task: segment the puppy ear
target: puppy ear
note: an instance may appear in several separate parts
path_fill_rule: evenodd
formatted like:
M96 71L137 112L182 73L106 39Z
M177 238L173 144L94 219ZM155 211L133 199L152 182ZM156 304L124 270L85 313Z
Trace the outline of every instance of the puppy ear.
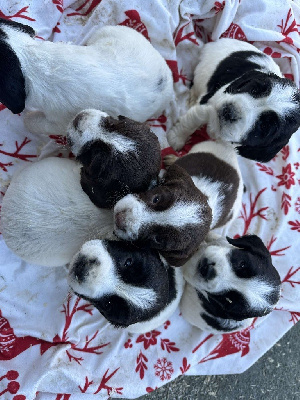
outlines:
M15 53L10 46L3 41L0 41L0 51L1 55L0 70L0 102L6 106L10 111L15 114L20 113L24 110L25 106L26 93L25 88L25 81L19 60Z
M234 246L248 251L255 254L264 256L264 258L267 254L267 256L271 257L269 252L268 250L261 239L256 235L245 235L236 239L227 237L226 238L229 243Z
M285 141L281 141L276 143L271 143L267 146L260 146L254 147L246 145L244 145L236 147L237 150L239 155L246 158L260 162L267 162L274 158L279 151L287 144L290 138L290 136L288 136Z

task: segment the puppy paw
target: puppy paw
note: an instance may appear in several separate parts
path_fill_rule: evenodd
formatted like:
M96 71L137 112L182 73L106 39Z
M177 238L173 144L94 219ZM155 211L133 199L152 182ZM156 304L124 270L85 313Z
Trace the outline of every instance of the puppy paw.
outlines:
M168 142L173 149L176 150L180 150L185 144L185 139L177 133L175 128L173 128L168 132L167 137Z
M177 156L173 154L168 154L170 155L166 155L163 159L164 163L166 168L170 167L178 158Z

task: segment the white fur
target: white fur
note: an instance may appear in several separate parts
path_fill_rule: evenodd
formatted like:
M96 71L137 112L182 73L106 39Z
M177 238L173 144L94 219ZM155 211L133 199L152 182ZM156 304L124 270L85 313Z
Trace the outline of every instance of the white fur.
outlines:
M148 209L141 199L134 195L130 194L118 201L114 209L114 213L115 215L120 212L126 213L126 232L122 231L115 223L114 229L118 237L129 240L136 240L138 237L140 228L148 224L157 224L161 226L170 226L179 227L184 226L187 224L199 224L199 215L201 215L201 204L196 204L192 202L188 203L179 202L163 212L155 212Z
M69 121L80 111L87 108L94 108L102 110L115 117L120 114L141 122L162 111L173 97L173 82L171 72L163 58L141 34L130 28L122 26L104 26L94 33L88 41L86 46L78 46L67 43L54 43L46 41L36 41L28 35L9 26L2 25L1 29L8 35L7 41L19 59L25 79L27 96L26 101L26 109L39 111L26 116L25 122L30 131L37 133L55 133L59 134L64 131ZM163 79L162 90L158 88L158 82Z
M126 137L115 132L107 132L101 125L102 118L108 117L108 114L95 109L87 109L77 114L75 118L82 116L82 118L79 122L76 130L73 124L74 119L68 126L67 131L69 136L73 143L71 147L72 151L75 156L79 155L80 151L85 144L91 141L98 140L108 144L117 152L125 153L131 151L135 151L136 145L133 140Z
M56 158L47 158L27 166L17 174L13 176L11 183L4 197L1 212L1 231L8 247L19 256L28 262L46 266L60 266L69 262L85 241L98 238L113 239L113 219L112 210L98 209L83 191L80 184L80 164L72 160Z
M182 296L183 291L184 283L183 277L180 268L175 268L175 278L177 295L173 301L169 304L155 317L151 320L144 323L136 323L129 326L128 330L133 333L140 333L149 332L157 328L170 318L175 311L178 306Z
M281 83L276 82L273 87L270 96L256 99L246 93L234 94L224 93L229 84L223 86L210 98L206 104L201 105L199 104L202 97L207 91L207 84L211 76L217 67L219 63L235 51L254 51L264 56L264 58L253 56L248 59L262 66L261 71L267 73L273 73L282 78L282 75L278 66L272 59L250 44L245 42L226 38L222 38L215 42L207 43L201 50L199 62L194 73L194 79L190 99L190 107L187 111L172 128L167 135L168 141L175 150L181 149L191 134L201 126L207 124L207 131L212 139L220 139L232 142L238 143L246 137L248 131L255 123L258 117L263 111L274 110L278 115L283 116L287 113L295 110L297 106L291 100L297 88L288 87L283 91L281 90ZM218 113L224 103L232 103L238 112L240 118L234 124L221 122Z

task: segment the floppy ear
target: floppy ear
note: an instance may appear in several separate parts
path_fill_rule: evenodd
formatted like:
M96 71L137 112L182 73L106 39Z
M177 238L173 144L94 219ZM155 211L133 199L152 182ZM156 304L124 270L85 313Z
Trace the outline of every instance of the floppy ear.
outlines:
M268 250L260 238L256 235L245 235L236 239L227 237L226 238L229 243L234 246L251 252L265 257L267 254L270 258L271 257L269 252Z
M15 53L9 45L2 40L0 42L0 51L1 55L0 66L0 102L6 106L10 111L15 114L20 113L24 110L25 106L26 93L25 88L25 81L19 60Z
M254 147L246 145L244 145L236 147L237 150L239 155L246 158L260 162L267 162L274 158L277 153L287 144L290 138L290 134L284 141L277 142L268 144L267 146L260 146Z
M185 169L178 165L177 166L176 162L170 166L167 171L163 177L161 181L161 184L170 186L177 185L180 183L180 185L189 186L194 189L198 190L194 184L192 179L191 177Z

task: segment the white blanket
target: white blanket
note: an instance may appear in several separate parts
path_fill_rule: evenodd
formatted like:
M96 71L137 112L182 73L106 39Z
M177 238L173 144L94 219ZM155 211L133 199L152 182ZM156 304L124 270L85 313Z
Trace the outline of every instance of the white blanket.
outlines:
M300 230L300 141L299 132L294 134L288 145L271 161L265 165L244 159L239 159L246 190L240 215L227 234L231 236L254 233L260 236L271 252L273 262L282 279L282 296L275 310L262 321L239 333L214 335L203 332L185 322L178 309L170 320L152 332L141 335L134 335L111 327L95 308L73 295L68 296L65 268L45 268L26 264L11 252L0 237L0 400L74 400L116 397L135 398L153 390L182 374L230 374L243 372L268 350L300 317L300 262L299 258ZM284 0L222 0L153 0L149 1L131 0L122 1L112 0L45 0L41 1L27 0L14 1L0 0L0 16L31 25L37 32L38 40L69 41L82 45L95 27L120 24L127 25L143 33L165 58L172 71L178 100L176 113L183 112L190 82L200 48L204 43L224 36L248 41L275 59L285 76L292 79L299 85L299 41L300 6L298 1ZM11 176L17 168L42 156L53 154L70 157L63 136L37 137L25 130L22 115L15 115L1 106L0 117L0 189L2 197ZM167 146L165 135L171 125L169 109L163 114L149 121L163 148ZM193 140L203 140L207 136L204 129L197 132Z

